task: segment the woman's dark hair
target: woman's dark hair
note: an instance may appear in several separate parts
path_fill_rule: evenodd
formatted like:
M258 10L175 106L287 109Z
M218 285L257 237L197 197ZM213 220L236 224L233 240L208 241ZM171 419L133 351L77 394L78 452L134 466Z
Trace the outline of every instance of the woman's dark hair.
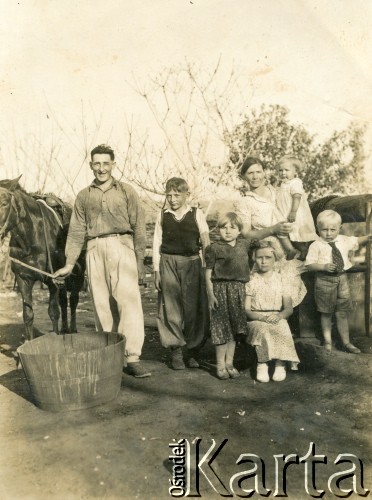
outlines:
M244 161L240 169L240 176L243 177L249 168L251 166L256 164L261 165L264 170L265 170L265 166L262 161L258 158L256 157L248 156Z

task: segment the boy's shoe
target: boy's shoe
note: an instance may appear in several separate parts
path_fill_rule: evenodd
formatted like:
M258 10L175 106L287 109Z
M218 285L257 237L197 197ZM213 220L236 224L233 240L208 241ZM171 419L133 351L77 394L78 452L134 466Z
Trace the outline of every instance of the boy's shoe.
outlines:
M198 360L197 360L199 352L199 349L195 348L190 348L192 349L187 349L186 356L186 363L189 368L199 368L200 366Z
M240 377L240 374L238 370L234 367L226 367L226 369L229 375L229 377L235 379Z
M132 363L127 363L126 371L128 374L133 376L137 378L141 378L150 377L152 373L145 369L142 364L139 363L141 362L130 362Z
M348 343L343 346L345 351L349 353L357 354L361 353L361 350L352 344L350 343Z
M272 380L278 382L285 380L286 376L286 370L284 365L276 365L272 379Z
M171 349L171 365L172 369L177 370L182 370L186 368L183 358L182 348L180 347L176 347Z
M217 377L222 380L226 380L230 378L229 375L228 370L227 372L226 368L217 368L216 374L217 372Z
M268 364L266 363L258 363L257 366L257 372L256 377L257 381L265 383L270 381L268 370Z
M199 368L200 366L198 362L194 357L189 357L187 361L187 364L189 368Z

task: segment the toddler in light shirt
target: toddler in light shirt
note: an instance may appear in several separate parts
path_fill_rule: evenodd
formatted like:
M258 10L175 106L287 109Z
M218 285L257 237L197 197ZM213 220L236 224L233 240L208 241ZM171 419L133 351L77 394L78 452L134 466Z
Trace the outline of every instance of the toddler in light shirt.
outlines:
M345 352L357 354L361 352L357 347L350 343L348 317L351 303L347 276L345 271L353 266L348 257L350 252L357 250L358 246L365 244L371 239L371 235L360 237L340 235L341 217L338 213L332 210L325 210L317 216L317 226L320 239L310 245L305 264L308 271L315 271L315 300L317 308L321 315L321 325L325 349L328 354L332 349L331 327L332 323L332 314L335 313L337 326Z

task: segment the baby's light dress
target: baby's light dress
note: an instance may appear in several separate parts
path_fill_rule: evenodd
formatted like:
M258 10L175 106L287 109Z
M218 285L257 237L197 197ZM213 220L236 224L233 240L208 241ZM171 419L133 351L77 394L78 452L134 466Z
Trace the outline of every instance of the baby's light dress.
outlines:
M261 347L257 352L259 362L265 362L275 359L286 361L299 362L292 336L287 320L281 319L278 324L274 325L259 320L248 321L248 341L251 345ZM282 309L283 297L289 294L287 284L283 282L282 275L277 272L273 272L271 277L267 279L266 274L255 273L246 285L246 295L251 297L251 310L266 316L272 311L279 311Z
M245 196L235 203L235 211L241 218L244 224L246 224L248 229L259 230L272 226L279 222L278 213L276 206L276 193L274 188L269 185L268 188L270 195L269 200L251 191L247 192ZM280 243L275 236L270 236L264 240L270 240L280 258L276 264L276 270L282 274L284 280L288 285L293 307L301 303L306 293L306 288L300 276L305 270L302 262L295 259L288 261L286 259ZM256 270L252 268L252 274Z
M287 220L289 214L292 206L292 195L297 194L301 195L300 203L296 215L296 220L292 224L292 230L289 236L290 240L301 242L313 241L317 239L315 227L309 205L307 201L307 196L304 191L301 179L296 177L290 180L282 182L276 193L276 205L280 220Z

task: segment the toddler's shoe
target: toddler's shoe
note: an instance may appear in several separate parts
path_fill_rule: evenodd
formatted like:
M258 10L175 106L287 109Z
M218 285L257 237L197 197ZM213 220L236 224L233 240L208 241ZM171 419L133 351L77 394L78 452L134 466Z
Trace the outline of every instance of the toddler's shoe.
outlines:
M285 380L286 376L286 370L284 365L282 364L276 364L272 380L278 382Z
M270 381L268 380L270 380L268 372L268 364L266 363L258 363L257 366L257 372L256 377L257 381L265 383Z
M233 367L226 367L226 369L230 378L234 378L233 379L241 377L239 372L236 368L232 366Z
M350 343L348 343L344 345L344 347L345 351L349 353L357 354L361 353L361 350L352 344Z
M217 372L217 377L222 380L225 380L230 378L229 375L228 370L227 372L226 368L217 368L216 374Z
M293 371L297 371L300 369L298 368L299 362L290 362L290 369Z

